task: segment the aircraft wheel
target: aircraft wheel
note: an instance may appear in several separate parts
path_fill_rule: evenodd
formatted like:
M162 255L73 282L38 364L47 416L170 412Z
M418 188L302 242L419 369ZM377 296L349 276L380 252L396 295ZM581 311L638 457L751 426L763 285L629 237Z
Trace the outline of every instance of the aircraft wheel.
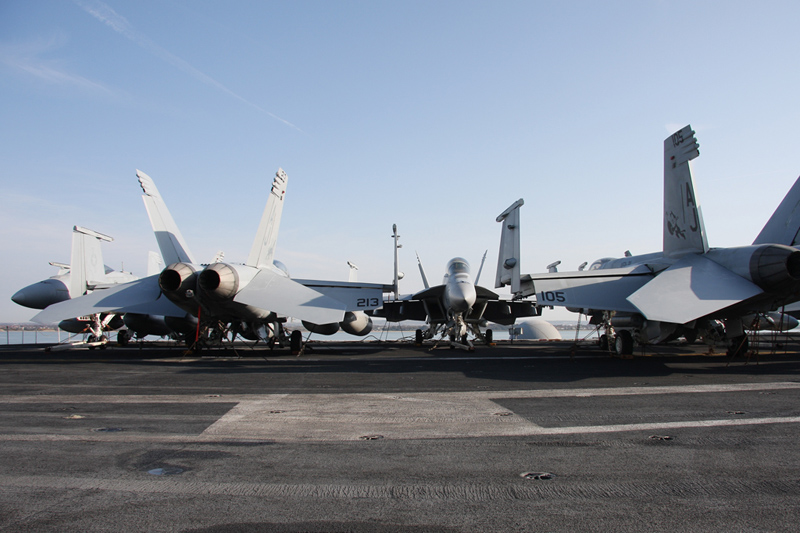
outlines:
M122 346L126 346L128 343L130 339L130 334L128 330L120 330L117 335L117 341L118 345Z
M468 340L468 339L467 335L463 335L461 338L460 343L466 345Z
M631 335L629 331L623 330L618 332L615 338L615 350L617 355L633 355L633 340Z
M687 332L683 335L685 339L687 344L692 344L696 342L697 338L697 331L695 330L691 330L693 331Z
M599 349L602 351L608 351L609 349L609 340L607 334L603 334L599 337L598 341Z
M418 345L422 345L423 343L423 333L421 329L417 329L415 332L415 344Z
M290 348L293 355L296 355L300 353L302 349L302 332L299 330L295 330L291 332L290 339Z
M734 337L729 347L727 354L731 357L736 357L740 355L746 355L749 350L749 339L747 335L741 335L743 336Z
M491 329L487 329L484 335L487 344L491 344L493 341L493 333Z

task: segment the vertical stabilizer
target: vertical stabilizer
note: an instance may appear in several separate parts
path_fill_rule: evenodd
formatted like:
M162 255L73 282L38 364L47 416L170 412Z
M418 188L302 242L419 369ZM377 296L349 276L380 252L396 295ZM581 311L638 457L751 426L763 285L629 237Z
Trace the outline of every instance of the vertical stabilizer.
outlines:
M276 245L288 178L283 170L279 169L276 173L254 242L245 265L261 268L265 268L272 265Z
M153 251L148 251L147 275L148 277L161 273L165 266L162 259L158 253Z
M196 263L186 243L153 181L150 177L137 169L136 174L144 193L143 199L163 260L167 265L180 262L189 263Z
M797 247L800 242L800 179L799 177L753 243L754 245L765 244L780 244Z
M104 282L107 279L100 246L100 240L109 242L114 241L112 237L78 226L74 226L73 231L70 272L70 283L69 292L71 298L75 298L86 293L89 286Z
M496 221L502 223L501 238L496 276L495 287L499 288L505 285L510 285L511 292L516 295L520 290L520 278L521 274L519 256L520 258L520 218L519 209L524 203L524 199L519 199L497 217Z
M664 140L664 210L663 233L663 251L665 255L678 255L688 253L704 253L708 251L707 239L701 213L696 198L689 162L699 155L699 145L695 137L695 132L688 125Z
M358 267L354 264L349 261L347 261L347 263L350 269L349 273L348 282L357 282L357 275Z

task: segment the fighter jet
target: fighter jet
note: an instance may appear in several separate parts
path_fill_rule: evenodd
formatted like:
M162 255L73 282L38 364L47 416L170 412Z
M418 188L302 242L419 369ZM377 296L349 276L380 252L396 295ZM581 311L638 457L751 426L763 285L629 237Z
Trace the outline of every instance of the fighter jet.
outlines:
M27 286L15 293L11 298L16 304L35 309L44 309L50 305L81 296L89 292L110 287L137 279L133 274L123 271L116 271L104 265L100 241L113 242L113 237L79 226L73 226L70 264L51 262L50 264L59 268L58 273L50 278ZM89 342L102 339L104 332L117 330L123 326L122 317L111 314L72 317L67 318L59 323L59 328L70 333L78 333L91 332ZM125 342L127 331L121 330L119 340Z
M156 315L187 319L187 314L207 323L226 324L235 332L248 338L273 337L285 317L294 317L310 323L324 325L338 323L343 329L365 327L359 322L354 326L349 313L381 307L384 285L377 284L291 279L285 266L273 259L288 177L282 169L275 176L253 245L244 265L220 262L200 266L194 261L151 179L142 173L138 175L146 195L145 202L163 254L166 261L174 260L160 274L73 301L53 305L35 317L34 321L47 323L64 316L93 312L110 311ZM300 351L301 336L299 330L292 335L292 351Z
M509 326L519 317L538 316L539 311L533 303L528 301L513 302L501 299L499 295L477 284L480 278L483 262L474 282L471 277L469 264L463 257L452 258L447 264L442 284L430 287L421 261L416 257L425 289L419 292L385 302L382 308L372 312L373 316L385 317L388 322L397 322L407 320L426 321L429 328L416 330L415 341L419 344L440 334L449 338L450 346L466 349L474 348L472 342L468 337L468 332L488 343L493 342L491 329L482 334L479 326L486 326L488 321ZM398 233L394 224L392 237L395 241L395 270L394 291L396 296L399 276L397 265Z
M797 248L800 226L800 178L795 184L752 245L733 248L709 248L700 208L697 202L689 162L699 155L699 146L690 125L667 137L664 143L664 196L663 251L645 255L598 259L586 270L520 275L519 252L519 209L524 201L518 200L496 219L503 224L495 287L509 285L517 298L535 295L539 305L563 307L592 316L592 323L606 327L600 346L612 342L617 354L632 354L634 343L657 343L683 335L691 340L700 336L710 343L723 335L733 356L749 349L745 330L753 326L756 319L800 298L800 252Z

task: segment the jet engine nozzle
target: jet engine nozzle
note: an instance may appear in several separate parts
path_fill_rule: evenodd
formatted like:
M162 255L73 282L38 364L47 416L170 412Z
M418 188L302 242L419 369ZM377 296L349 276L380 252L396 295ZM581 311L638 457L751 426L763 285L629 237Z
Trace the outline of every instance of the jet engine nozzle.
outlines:
M198 280L198 286L203 294L215 300L220 301L232 299L239 290L239 276L237 270L233 267L224 263L214 263L205 268L199 275Z
M767 245L757 248L751 257L750 264L751 280L762 288L772 288L787 282L800 281L800 251L784 245Z
M166 296L173 302L179 305L193 299L193 291L195 290L197 274L194 266L187 263L173 263L163 270L159 277L158 282L159 286Z

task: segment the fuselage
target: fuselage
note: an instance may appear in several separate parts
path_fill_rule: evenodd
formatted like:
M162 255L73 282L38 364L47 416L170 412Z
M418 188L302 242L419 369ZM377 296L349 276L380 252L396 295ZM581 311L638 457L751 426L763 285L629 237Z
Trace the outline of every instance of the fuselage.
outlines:
M459 257L449 260L447 267L447 272L444 277L443 284L445 285L444 298L445 308L453 315L463 314L469 311L474 305L476 301L476 293L475 286L471 278L469 264L465 259Z

